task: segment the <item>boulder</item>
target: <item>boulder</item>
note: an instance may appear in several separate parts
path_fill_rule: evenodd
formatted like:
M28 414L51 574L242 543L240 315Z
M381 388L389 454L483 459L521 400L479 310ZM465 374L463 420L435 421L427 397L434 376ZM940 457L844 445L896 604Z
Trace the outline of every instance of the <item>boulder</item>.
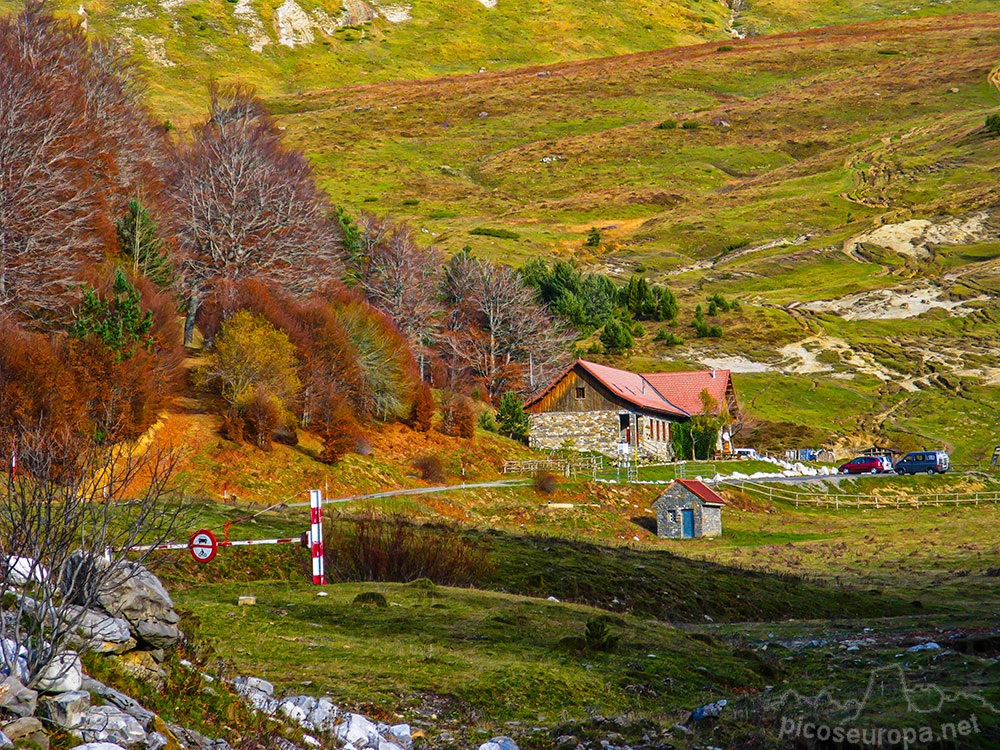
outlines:
M13 748L14 744L6 734L0 731L0 750L5 750L8 748Z
M78 550L71 554L66 563L67 571L66 579L74 583L66 593L74 604L88 605L94 596L102 609L114 617L126 620L133 635L140 641L154 648L170 648L182 637L178 624L179 619L169 595L158 578L142 565L129 561L107 562L104 558ZM114 569L108 572L108 565L115 565Z
M82 666L79 655L72 651L64 651L56 654L53 658L44 668L35 684L35 688L40 692L53 693L61 693L79 691L82 685Z
M367 718L359 714L349 713L343 716L344 720L333 728L333 733L341 742L350 744L359 749L364 748L378 748L381 738L377 726Z
M389 727L384 733L388 739L394 742L404 748L404 750L411 750L413 744L413 740L411 728L409 724L398 724Z
M274 685L265 680L254 677L237 677L233 683L235 691L255 709L268 714L274 714L278 708L278 701L274 699Z
M36 708L37 692L26 687L17 677L8 676L0 682L0 710L19 717L34 715Z
M89 743L78 745L73 750L126 750L117 744L109 742L92 742L94 743Z
M154 726L156 715L151 711L145 708L135 699L85 675L83 682L83 689L99 696L106 702L122 710L135 718L145 730L150 731Z
M90 693L85 691L72 691L53 696L43 697L38 703L37 712L39 716L64 729L72 729L79 724L84 714L90 707Z
M26 648L12 640L4 638L0 640L0 675L6 676L10 675L25 683L29 680L28 653Z
M78 736L86 742L111 742L126 746L136 745L146 741L146 733L135 718L115 706L93 706L82 715L79 723L73 730L73 734Z
M152 657L148 651L131 651L126 653L112 657L126 673L142 681L147 682L157 687L165 686L167 676L165 671Z
M34 715L17 719L0 726L0 730L17 746L21 746L25 743L18 741L34 742L48 746L48 739L40 722Z
M88 649L102 653L122 653L136 648L137 642L132 636L129 622L124 619L113 617L105 612L99 610L89 609L81 612L82 608L73 606L67 614L67 618L72 619L80 618L77 628L77 634L87 645Z
M153 732L148 734L146 739L145 750L163 750L169 743L169 739L159 732Z
M479 750L519 750L517 745L512 738L505 736L499 736L491 739L481 745Z
M6 579L17 586L24 586L30 583L43 583L48 579L49 575L45 567L32 558L17 556L7 556L0 567Z

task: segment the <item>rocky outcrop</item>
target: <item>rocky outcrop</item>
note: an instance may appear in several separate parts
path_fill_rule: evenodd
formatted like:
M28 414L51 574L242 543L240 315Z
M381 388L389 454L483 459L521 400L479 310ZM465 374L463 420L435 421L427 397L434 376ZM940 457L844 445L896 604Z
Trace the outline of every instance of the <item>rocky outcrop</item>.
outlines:
M0 713L8 713L18 717L30 716L35 713L37 702L37 692L29 689L15 676L7 676L0 683Z
M95 593L87 589L103 574L102 567L109 565L104 559L78 550L72 554L67 561L68 573L64 578L74 583L67 593L73 603L84 606L89 600L89 594L96 593L97 602L104 613L127 622L131 633L141 643L156 648L170 648L180 640L179 618L168 593L157 577L142 565L132 562L117 563L117 567Z

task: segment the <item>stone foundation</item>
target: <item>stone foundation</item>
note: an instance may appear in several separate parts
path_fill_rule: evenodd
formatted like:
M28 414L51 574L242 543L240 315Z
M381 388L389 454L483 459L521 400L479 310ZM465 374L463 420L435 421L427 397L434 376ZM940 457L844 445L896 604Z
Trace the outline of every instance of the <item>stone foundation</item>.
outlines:
M574 412L551 412L532 414L529 435L529 445L533 448L541 450L559 449L568 447L580 451L592 451L616 456L620 433L619 411L602 411Z

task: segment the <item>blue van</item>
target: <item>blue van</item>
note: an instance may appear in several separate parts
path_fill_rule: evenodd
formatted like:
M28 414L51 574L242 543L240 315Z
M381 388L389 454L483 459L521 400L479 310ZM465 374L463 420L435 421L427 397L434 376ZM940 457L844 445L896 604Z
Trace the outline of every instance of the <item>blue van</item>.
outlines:
M950 467L950 457L945 451L920 451L908 453L894 466L894 471L900 475L920 473L934 474L947 472Z

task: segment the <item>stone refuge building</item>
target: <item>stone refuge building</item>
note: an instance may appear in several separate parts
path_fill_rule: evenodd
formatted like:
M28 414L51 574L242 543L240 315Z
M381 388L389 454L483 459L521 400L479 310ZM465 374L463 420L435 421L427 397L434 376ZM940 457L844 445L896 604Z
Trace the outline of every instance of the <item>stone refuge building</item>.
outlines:
M722 535L722 525L721 512L726 500L702 482L682 479L674 482L653 504L657 518L657 533L659 537L674 538L714 537Z
M706 411L701 392L707 392L712 399L714 415L726 410L734 422L739 420L739 409L729 370L715 370L644 374L634 373L580 359L576 361L543 390L528 401L525 408L530 417L529 445L538 449L572 448L581 451L593 451L613 456L634 452L644 458L672 461L671 426Z

